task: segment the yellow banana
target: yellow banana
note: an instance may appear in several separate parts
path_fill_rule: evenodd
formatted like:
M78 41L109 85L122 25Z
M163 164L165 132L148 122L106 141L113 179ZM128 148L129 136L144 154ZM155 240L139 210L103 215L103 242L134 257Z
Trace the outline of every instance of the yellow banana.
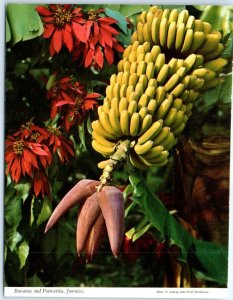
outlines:
M170 132L170 127L163 127L160 132L153 141L154 143L154 145L160 145L168 136Z
M195 25L195 17L193 16L189 16L186 24L186 29L194 29Z
M183 92L185 87L184 84L181 83L177 85L170 93L171 94L175 97L173 98L179 97L182 93Z
M149 42L145 42L144 41L143 46L145 50L145 54L149 52L151 48L151 43Z
M159 41L160 29L160 19L155 17L154 18L152 22L151 37L152 40L155 45L159 45Z
M119 113L121 113L121 111L129 109L128 108L128 104L129 104L128 100L124 97L120 99L119 104Z
M169 17L168 21L170 22L168 23L177 22L178 16L179 14L177 9L173 9L170 14Z
M141 107L146 107L150 99L149 96L144 93L140 98L138 102L138 106L140 110Z
M111 125L109 118L109 114L108 114L104 112L100 112L99 116L99 120L104 129L106 130L108 134L112 135L116 135L119 136L119 134L117 134L114 130L114 129Z
M126 93L127 89L128 86L126 84L122 84L120 88L120 99L124 97L126 97Z
M138 134L139 136L141 135L151 126L152 122L152 116L149 114L147 114L144 118L141 123L140 129Z
M164 86L159 86L156 90L155 99L157 103L157 105L160 105L165 98L166 91Z
M171 11L170 9L166 8L165 10L164 8L161 19L165 19L163 18L169 19L169 18Z
M181 53L185 53L186 52L190 49L193 39L194 34L192 29L187 29L184 40L183 45L181 49Z
M176 72L176 74L181 78L179 79L183 79L184 75L185 75L187 70L186 71L186 67L180 67Z
M97 140L92 140L92 146L96 151L105 156L109 156L113 154L115 149L115 145L114 147L108 147L104 146L96 141Z
M129 133L130 119L130 115L128 111L127 110L123 110L120 115L120 127L123 134L124 135L129 135L130 131Z
M205 82L205 80L200 78L197 78L194 85L193 86L194 91L195 90L199 90L204 86Z
M141 95L142 94L139 94L135 92L134 92L130 94L129 98L127 98L129 102L133 100L136 101L138 101Z
M177 63L177 59L175 58L171 58L169 62L168 61L169 71L169 77L173 75L175 72Z
M194 32L191 46L189 49L189 53L194 53L202 46L205 41L206 36L204 36L206 35L202 32L196 31L198 32Z
M128 45L130 46L126 47L123 53L123 58L127 58L128 59L131 52L132 45Z
M150 31L148 25L148 23L145 23L143 27L143 37L144 41L149 42L151 42L151 38Z
M155 114L155 120L163 119L165 117L169 110L171 106L173 101L173 98L170 94L167 99L164 100L158 108L158 109Z
M137 62L133 62L130 66L130 70L129 71L131 75L137 72L138 63Z
M162 142L161 145L162 147L163 145L164 149L168 151L168 149L169 151L171 147L174 142L175 138L173 133L171 131L168 135L167 139Z
M147 78L149 79L154 77L155 67L153 62L149 62L147 63L146 74Z
M147 22L147 11L143 11L139 16L139 19L143 24Z
M203 30L205 34L209 34L212 30L212 25L211 24L207 22L203 22Z
M140 76L138 80L139 83L142 83L143 87L143 90L147 87L148 83L148 79L146 75L147 74L144 74L140 75Z
M167 37L167 48L169 49L173 49L175 44L176 34L176 22L171 22L169 25Z
M143 45L139 45L136 51L137 51L137 57L141 54L145 55L145 49Z
M157 103L155 99L151 99L148 104L147 106L148 110L148 112L151 113L149 114L153 116L155 112L157 107Z
M133 85L129 85L127 88L126 93L126 97L129 102L129 100L130 96L133 95L134 91L134 86Z
M93 139L94 139L100 144L107 147L113 147L115 146L115 142L110 142L110 141L106 139L102 136L96 133L97 132L93 130L92 133L92 135Z
M142 155L146 153L151 149L153 145L153 141L149 140L147 141L143 144L139 144L137 143L134 148L135 152L139 155Z
M114 84L113 89L113 97L116 98L120 99L120 85L121 84L118 83Z
M157 83L158 81L159 85L163 85L163 84L166 80L169 73L169 66L166 64L164 64L160 70L158 74L156 80L157 78Z
M159 156L158 154L158 156L153 158L147 159L148 162L152 164L159 163L160 163L167 159L169 155L169 152L166 150L165 150L161 152Z
M146 73L147 63L145 61L141 61L138 63L137 72L137 76L139 77L141 75Z
M143 157L140 157L141 162L146 166L151 167L160 167L164 166L168 163L168 159L165 160L161 162L156 163L152 161L144 159Z
M152 62L153 64L153 57L151 52L147 52L145 55L145 58L144 59L148 66L148 63Z
M108 85L106 89L106 98L110 100L114 97L113 94L113 89L114 85Z
M223 78L215 78L205 83L202 89L203 90L209 89L221 84L225 81L224 80Z
M164 19L161 19L160 25L159 38L161 46L163 47L166 45L167 39L168 27L169 23L168 25L168 19L166 18L162 18Z
M111 107L110 103L106 100L105 100L103 104L103 111L107 113L108 113Z
M137 111L137 102L133 100L129 102L128 111L131 116Z
M97 134L109 140L113 140L117 139L117 136L112 134L106 133L108 132L104 129L99 120L96 120L92 122L92 127L93 129L96 133Z
M143 158L148 159L153 159L160 156L161 153L164 149L164 147L160 145L159 146L155 146L149 150L146 154L143 155L142 154Z
M138 143L140 144L144 144L145 142L149 140L153 140L159 134L162 129L163 124L163 120L159 120L155 122L150 126L150 128L145 131L138 139Z
M173 107L171 107L164 120L164 125L167 126L171 126L171 125L174 121L176 118L177 113L177 109Z
M184 10L180 12L178 16L177 23L177 25L184 24L185 26L188 19L189 15L189 14L188 10Z
M195 64L197 59L197 55L195 54L191 54L184 60L184 64L187 70L188 73L192 68L193 68Z
M212 51L207 54L205 54L205 61L208 61L213 59L217 57L221 54L224 49L224 47L222 43L219 43L214 51Z
M158 86L157 81L155 78L150 78L152 79L149 79L148 83L148 87L153 87L155 90Z
M138 113L139 113L140 118L141 122L145 117L145 116L149 114L148 109L147 107L141 107Z
M181 24L177 24L176 38L175 42L175 46L176 50L180 50L183 44L183 43L185 36L185 24L183 23L179 23Z
M176 109L177 111L180 110L181 107L183 103L182 99L178 98L176 98L173 102L173 103L172 107Z
M145 94L149 96L151 100L152 98L153 100L155 93L155 88L150 86L149 85L145 91Z
M128 59L130 63L132 63L137 61L137 55L136 51L131 51L130 55L129 53L129 58Z
M143 44L144 40L143 35L143 28L144 24L142 22L138 22L137 25L137 34L138 40L140 44Z
M131 37L131 41L132 43L137 42L138 42L138 36L137 31L134 31Z
M147 170L148 168L145 164L141 162L136 154L132 151L129 154L129 158L132 165L138 169L143 170Z
M159 46L158 45L154 45L151 50L151 54L153 59L153 62L156 62L158 56L161 52L161 50Z
M119 100L120 102L119 98L113 98L111 101L111 108L114 108L116 112L117 116L119 116Z
M157 58L155 64L155 72L157 75L159 71L160 71L162 67L165 63L165 55L164 53L160 53Z
M172 131L174 131L174 127L175 128L180 125L180 124L183 120L184 116L184 112L180 110L177 112L177 115L175 120L171 125Z
M192 73L192 74L197 76L197 78L201 78L205 79L205 78L209 72L210 71L206 68L198 68L200 69L195 69Z
M121 136L122 134L119 118L119 117L116 112L114 108L111 108L109 111L109 120L112 127L117 134Z
M135 91L139 96L140 97L143 93L144 92L143 83L138 82L135 87Z
M203 23L203 21L198 19L196 21L195 19L194 26L194 31L197 32L195 31L199 32L203 32L204 28Z
M110 85L112 85L116 83L117 82L117 78L119 73L116 75L117 74L112 74L110 78ZM120 73L122 73L121 71Z
M124 65L123 60L120 60L118 64L117 63L117 68L118 72L122 72L123 70L123 63Z
M131 47L132 51L137 51L137 47L138 48L140 44L138 40L137 40L133 42L132 41Z
M220 41L217 35L213 34L210 34L206 35L206 38L204 43L197 51L197 53L202 54L207 54L213 51L213 49L216 49Z
M226 59L222 58L218 58L207 62L203 65L203 67L215 72L219 72L227 65L228 61Z
M130 75L129 78L129 83L128 81L129 87L131 84L134 88L135 87L138 81L138 77L136 73L134 73Z
M139 113L136 113L136 112L132 114L130 121L130 135L133 137L137 135L138 133L140 122L140 118Z
M176 136L178 136L184 129L186 124L182 122L182 123L173 130L173 134Z

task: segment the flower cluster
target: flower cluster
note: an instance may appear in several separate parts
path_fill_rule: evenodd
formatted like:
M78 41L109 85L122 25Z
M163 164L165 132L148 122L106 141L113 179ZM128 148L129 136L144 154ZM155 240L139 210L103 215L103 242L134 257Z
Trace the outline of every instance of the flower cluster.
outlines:
M66 131L69 131L72 126L77 123L79 124L82 122L85 115L87 111L93 109L94 106L99 105L97 100L101 95L97 93L92 93L88 94L84 86L79 82L70 77L65 77L59 80L55 80L53 86L49 89L47 93L47 97L51 102L51 111L50 116L54 119L58 112L61 116L61 120Z
M44 198L44 194L50 195L49 184L48 178L46 173L53 160L53 154L57 154L58 157L61 163L68 161L70 156L74 156L73 146L71 141L66 139L58 128L50 126L44 128L34 125L32 120L25 124L16 132L12 135L8 135L6 141L5 161L7 165L6 174L10 174L13 181L18 182L23 177L29 176L32 180L32 184L35 195L37 196L41 193Z
M39 6L36 9L41 17L44 24L44 29L43 38L51 39L50 44L50 55L53 56L58 53L59 53L63 45L72 53L75 60L79 60L82 65L86 68L92 66L98 69L102 69L105 59L110 66L114 61L114 52L123 52L124 48L119 43L116 37L120 32L115 28L118 21L104 15L104 9L92 10L85 12L80 8L76 8L72 5L68 4L64 5L56 4L58 5L52 4L47 7Z

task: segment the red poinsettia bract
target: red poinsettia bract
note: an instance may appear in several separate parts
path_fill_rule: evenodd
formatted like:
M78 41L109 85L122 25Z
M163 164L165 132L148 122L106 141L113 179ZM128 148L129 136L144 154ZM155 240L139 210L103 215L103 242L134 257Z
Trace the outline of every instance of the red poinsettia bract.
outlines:
M120 45L116 37L120 33L113 26L119 22L113 18L107 17L103 17L99 15L104 12L103 8L98 10L90 10L88 11L85 24L82 26L85 28L87 41L86 43L76 43L73 53L74 59L78 59L81 55L82 61L86 69L92 65L98 69L102 69L104 62L105 58L110 66L114 61L114 51L123 52L124 48Z
M42 6L38 6L36 9L38 13L42 16L42 20L44 23L44 29L43 38L51 38L50 45L50 55L53 56L57 53L59 53L63 45L71 52L74 46L74 41L77 40L81 42L86 42L86 38L85 29L81 26L84 22L81 11L81 8L74 8L73 5L69 4L62 5L58 4L52 4L47 7Z
M79 82L70 77L65 77L56 81L51 89L47 92L47 98L51 100L52 107L51 108L51 118L54 118L58 112L61 114L61 118L64 124L64 127L68 132L75 123L79 124L83 121L86 111L93 109L98 103L97 99L101 96L97 93L92 93L88 94L84 86Z
M71 156L74 156L73 145L71 141L66 139L56 127L49 126L45 129L35 125L32 120L24 124L23 124L19 130L12 135L8 135L6 141L5 161L7 165L6 174L10 174L12 180L18 183L22 177L27 177L31 178L34 193L37 197L41 193L43 198L45 194L50 195L49 182L46 172L47 168L51 165L53 158L53 154L57 154L61 163L68 161Z

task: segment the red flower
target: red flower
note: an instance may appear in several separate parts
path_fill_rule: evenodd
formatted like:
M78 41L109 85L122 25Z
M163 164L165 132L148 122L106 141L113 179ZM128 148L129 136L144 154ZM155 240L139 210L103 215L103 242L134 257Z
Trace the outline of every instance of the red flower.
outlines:
M17 183L22 176L28 175L32 177L35 169L39 169L38 161L38 157L47 156L49 151L47 146L37 143L31 142L21 139L17 139L12 136L8 136L6 142L6 147L5 160L7 164L6 174L10 173L12 179Z
M55 82L54 86L49 90L47 95L48 99L51 99L52 103L51 114L51 118L54 118L58 112L62 115L62 119L64 123L64 126L67 132L75 123L81 123L85 115L85 112L93 108L97 103L97 99L101 95L97 93L87 94L85 87L79 82L75 82L75 80L69 77L65 77L60 80Z
M81 12L81 8L74 9L72 5L68 4L63 5L57 4L52 4L47 7L42 6L38 6L36 9L38 13L42 16L42 20L44 23L44 29L43 38L51 38L50 47L50 55L53 56L61 50L63 43L70 52L73 50L75 37L79 41L86 42L86 35L85 28L83 28L81 24L85 23L84 22Z
M47 133L45 137L45 139L47 139L48 146L53 148L53 153L57 153L60 160L63 164L65 161L69 161L70 156L74 156L73 145L73 143L69 140L64 137L61 132L58 128L52 126L48 126L47 129Z
M87 43L76 43L73 53L74 60L78 59L82 57L81 63L84 64L85 68L89 67L92 65L98 69L102 69L104 62L105 58L110 66L114 61L114 50L118 52L123 52L124 48L119 44L115 36L119 34L119 33L113 26L119 22L113 18L107 17L102 17L98 16L105 10L101 9L96 11L94 10L89 10L87 14L86 23L82 26L85 28L87 37Z
M35 170L33 180L33 187L34 193L37 197L41 192L41 194L44 199L45 194L50 196L50 191L48 178L44 172L45 171L39 170Z

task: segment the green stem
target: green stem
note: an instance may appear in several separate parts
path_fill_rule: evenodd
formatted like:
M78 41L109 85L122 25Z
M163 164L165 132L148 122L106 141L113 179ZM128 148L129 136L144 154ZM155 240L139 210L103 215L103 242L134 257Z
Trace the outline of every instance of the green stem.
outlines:
M111 180L111 174L117 165L119 163L124 160L126 160L128 152L130 147L131 141L129 140L125 140L123 141L119 141L119 142L116 146L116 150L112 156L111 155L106 166L103 170L102 174L100 178L100 183L97 187L97 191L99 191L101 190L103 186L108 185L110 180Z

